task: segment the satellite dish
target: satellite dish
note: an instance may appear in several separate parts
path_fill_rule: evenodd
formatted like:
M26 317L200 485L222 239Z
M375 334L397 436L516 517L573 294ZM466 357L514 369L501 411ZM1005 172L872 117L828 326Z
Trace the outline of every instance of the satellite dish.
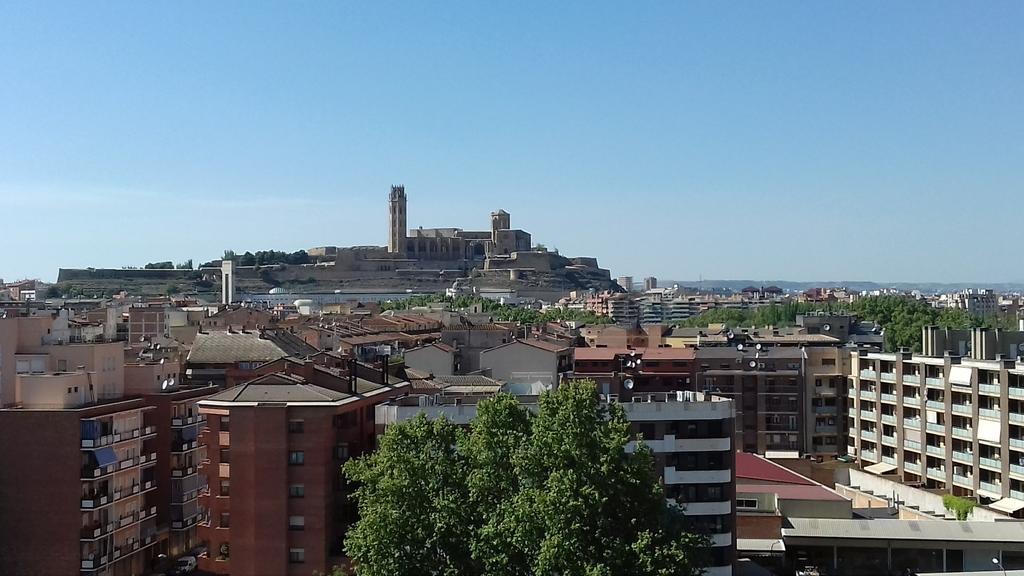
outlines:
M639 367L642 361L642 359L638 359L640 358L636 359L634 365L635 367Z
M827 323L823 325L823 330L826 331L826 332L831 330L831 325Z
M157 343L155 346L156 351L161 349L161 344Z
M634 386L634 380L632 379L625 379L623 383L624 387L628 390L632 390Z
M162 365L165 363L165 359L163 358L161 358L159 363Z
M749 366L752 368L755 368L757 364L754 360L752 360L749 362Z
M744 347L744 345L742 344L737 344L736 349L739 351L743 351Z
M755 345L756 350L761 351L763 347L761 343L759 343Z
M636 356L636 352L635 351L631 351L630 354L631 357L635 357Z
M140 336L139 341L141 342L145 342L145 336Z
M166 379L162 382L161 386L161 390L166 390L169 385L169 381Z
M735 337L735 333L731 330L726 333L727 338L731 340L732 339Z
M174 386L175 384L175 377L174 379L173 377L168 380L168 386Z

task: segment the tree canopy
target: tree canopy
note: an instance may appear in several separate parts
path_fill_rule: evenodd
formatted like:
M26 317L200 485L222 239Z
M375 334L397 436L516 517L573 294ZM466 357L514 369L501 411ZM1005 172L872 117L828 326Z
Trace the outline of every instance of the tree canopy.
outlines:
M344 542L359 576L477 575L514 576L545 574L686 576L699 574L706 558L706 539L686 532L682 510L666 502L649 448L640 441L635 451L626 452L626 444L635 439L621 406L600 404L593 381L581 381L564 384L559 391L542 394L536 416L520 405L515 397L503 394L481 402L468 432L444 418L429 420L423 415L387 429L376 452L348 462L343 470L358 486L355 492L360 518Z
M439 294L412 296L403 300L386 302L381 305L381 310L403 310L435 303L445 303L453 309L463 309L478 305L483 312L493 316L495 321L508 322L515 322L526 325L534 325L550 322L561 322L570 321L581 322L589 325L608 324L612 322L610 318L582 310L559 308L551 308L541 311L528 307L507 305L479 296L465 296L449 297Z

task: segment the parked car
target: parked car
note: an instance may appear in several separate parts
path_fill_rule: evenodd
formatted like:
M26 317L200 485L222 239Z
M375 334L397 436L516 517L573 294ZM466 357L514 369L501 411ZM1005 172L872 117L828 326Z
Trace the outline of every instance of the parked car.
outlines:
M185 556L178 558L175 562L174 567L171 571L170 574L174 576L178 576L190 574L196 570L197 564L197 560L195 556Z

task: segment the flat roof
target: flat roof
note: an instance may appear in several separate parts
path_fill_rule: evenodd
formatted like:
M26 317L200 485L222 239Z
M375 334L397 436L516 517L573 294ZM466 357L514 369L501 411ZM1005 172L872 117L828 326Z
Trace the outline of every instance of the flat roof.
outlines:
M833 539L900 540L949 542L960 541L973 542L1024 543L1024 522L939 521L935 520L923 521L888 519L844 519L788 518L789 527L782 528L784 538Z

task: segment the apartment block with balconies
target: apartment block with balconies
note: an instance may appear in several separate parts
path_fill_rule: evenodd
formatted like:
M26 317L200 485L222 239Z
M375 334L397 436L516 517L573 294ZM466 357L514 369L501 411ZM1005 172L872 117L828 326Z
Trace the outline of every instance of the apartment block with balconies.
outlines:
M1016 513L1024 509L1024 362L1015 358L978 358L953 355L916 355L905 351L897 353L869 353L853 352L848 392L849 414L848 452L860 461L868 471L880 474L896 474L904 483L977 499L1003 512ZM926 352L938 352L926 346Z

